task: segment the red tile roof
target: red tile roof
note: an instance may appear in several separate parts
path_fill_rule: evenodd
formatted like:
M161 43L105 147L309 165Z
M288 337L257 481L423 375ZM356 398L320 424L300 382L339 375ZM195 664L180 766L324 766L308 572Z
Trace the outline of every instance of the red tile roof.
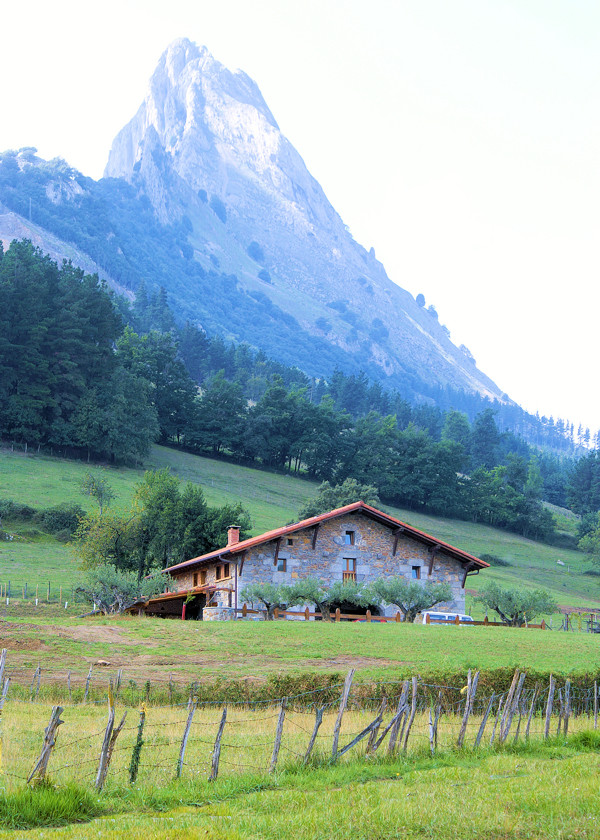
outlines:
M315 526L323 522L351 513L358 513L369 517L393 529L402 528L404 533L417 540L431 546L438 546L459 561L469 564L473 564L479 568L489 567L488 563L460 549L456 548L361 501L354 503L296 523L278 528L175 565L163 570L170 573L183 571L193 566L200 565L219 558L228 558L241 553L253 547L276 540L298 531Z

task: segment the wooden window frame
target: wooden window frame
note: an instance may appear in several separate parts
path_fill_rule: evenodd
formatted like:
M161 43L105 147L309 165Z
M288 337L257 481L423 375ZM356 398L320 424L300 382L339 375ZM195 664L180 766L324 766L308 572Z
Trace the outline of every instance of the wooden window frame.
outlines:
M346 530L344 537L344 544L347 545L351 545L351 546L355 545L355 530Z
M231 571L231 564L228 562L216 565L215 570L215 577L216 581L219 581L231 579L232 576Z
M287 572L287 558L281 557L279 557L277 562L276 571L279 572Z
M356 565L357 563L356 558L343 558L346 564L346 568L342 574L342 581L356 581Z
M421 566L419 565L412 565L411 568L411 579L413 579L417 580L421 579Z

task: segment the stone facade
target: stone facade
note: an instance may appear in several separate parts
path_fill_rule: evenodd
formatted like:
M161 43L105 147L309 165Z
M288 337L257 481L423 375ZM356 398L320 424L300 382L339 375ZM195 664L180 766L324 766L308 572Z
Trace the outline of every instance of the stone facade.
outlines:
M442 547L434 549L432 573L428 575L433 548L404 532L397 533L396 529L362 513L353 512L320 522L315 533L314 525L247 548L243 554L232 554L173 571L180 592L199 585L218 588L207 599L206 607L226 608L218 614L224 618L228 608L240 606L239 593L247 584L270 582L277 584L290 584L301 578L316 577L328 585L344 579L354 579L359 583L368 582L380 577L401 575L413 580L449 583L452 589L452 600L435 607L441 610L464 612L465 602L463 583L465 565ZM393 615L398 610L394 605L383 610L385 615Z

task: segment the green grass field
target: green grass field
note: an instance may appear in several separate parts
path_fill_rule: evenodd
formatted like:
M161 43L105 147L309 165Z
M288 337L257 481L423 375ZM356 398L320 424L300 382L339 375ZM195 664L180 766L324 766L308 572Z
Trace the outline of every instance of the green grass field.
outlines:
M290 714L284 737L288 750L274 775L265 774L276 710L267 706L262 719L244 720L250 730L230 731L225 752L257 741L262 772L241 767L208 784L206 772L218 709L207 709L198 717L211 725L210 735L192 742L183 780L171 781L185 710L162 708L174 686L175 702L186 700L190 682L199 681L206 695L216 699L275 697L342 679L349 668L356 668L355 696L371 696L376 683L390 686L409 675L459 688L469 668L482 669L481 691L505 687L516 666L543 680L551 673L587 686L600 675L600 639L596 635L505 628L298 622L185 623L144 618L78 619L83 606L58 604L61 586L64 601L80 575L71 547L46 536L18 535L13 541L0 543L0 584L12 581L11 603L0 602L0 647L8 647L7 671L13 681L1 724L4 732L3 773L17 772L17 777L0 776L0 838L161 838L276 838L280 840L371 840L471 838L478 840L593 838L600 836L597 782L599 740L585 717L573 722L570 740L512 746L504 751L459 752L452 746L457 718L433 760L427 753L427 723L420 717L410 753L387 760L357 760L300 770L297 765L311 725L301 710ZM598 579L582 574L589 565L584 555L551 547L483 526L390 509L391 514L472 553L498 554L512 565L493 568L468 581L472 588L491 578L510 585L546 587L562 605L600 608ZM240 501L251 511L254 534L295 519L299 506L316 491L310 482L155 447L146 468L168 467L184 481L200 483L210 504ZM73 500L89 510L94 503L79 492L87 464L0 452L0 496L42 507ZM101 796L91 792L95 756L105 722L107 684L120 668L123 676L122 704L129 706L127 728L115 753L114 772ZM21 777L37 754L52 703L67 703L55 764L57 789L25 790ZM135 707L147 699L150 718L158 724L147 742L146 768L134 787L125 782L137 718ZM143 470L104 469L116 495L115 508L127 509ZM82 698L86 673L99 658L111 665L94 667L89 705L70 706ZM351 711L344 721L346 738L364 724L366 711ZM28 703L33 669L42 668L39 703ZM39 588L40 604L22 600L19 593L24 583ZM147 759L160 750L164 765L154 771ZM169 732L159 724L167 715L173 720ZM67 672L71 671L72 698L67 695ZM50 581L52 604L44 603ZM58 772L59 755L67 769ZM330 737L331 719L322 734Z
M597 635L497 627L433 626L402 624L331 623L294 621L262 622L181 622L138 617L79 619L57 612L44 617L44 608L29 607L25 616L17 605L14 617L9 612L0 619L0 638L9 651L7 668L15 684L29 686L34 668L39 664L43 673L42 687L56 683L65 686L66 673L71 670L73 683L81 686L90 665L100 659L110 661L110 667L95 669L94 683L104 695L109 680L122 667L124 680L134 679L139 686L150 680L162 691L170 678L183 686L197 679L209 685L249 681L248 691L255 693L266 680L305 675L322 678L331 673L342 678L351 667L357 669L357 682L392 682L418 674L429 682L452 680L451 685L462 684L468 668L480 669L486 674L484 681L501 689L517 667L540 675L587 676L588 683L600 676L600 645ZM270 698L287 689L272 687Z
M147 838L151 840L181 838L320 840L324 837L345 840L472 837L480 840L597 838L600 806L597 794L598 749L600 738L579 718L568 739L554 738L544 744L537 737L504 747L459 750L453 747L458 721L444 733L434 758L428 754L427 722L416 717L408 752L365 758L363 747L332 765L327 761L332 728L323 731L316 762L304 770L299 765L310 732L311 716L292 713L284 730L280 762L274 775L253 768L268 764L277 710L273 710L268 723L263 712L232 711L217 782L207 782L211 739L196 733L216 729L215 711L199 713L188 744L181 780L173 781L181 729L181 711L150 710L137 782L129 786L127 768L135 736L136 721L127 721L116 747L105 790L99 795L91 790L104 723L101 711L93 706L64 710L64 722L49 768L52 781L60 787L25 788L10 777L7 791L0 791L0 825L12 828L0 833L0 838ZM18 776L26 775L34 761L46 718L38 705L16 703L11 710L10 736L6 738L6 761ZM350 711L345 715L340 745L368 719ZM236 767L230 760L241 752L248 766Z
M483 580L496 580L504 584L548 588L561 605L582 608L600 607L600 579L582 574L591 565L584 554L537 543L507 532L472 523L423 515L410 511L387 507L391 514L476 555L485 553L498 555L509 562L511 566L491 568L477 578L471 577L468 584L475 589ZM292 476L275 474L184 453L161 447L154 447L146 468L168 468L183 481L191 481L201 486L209 503L242 502L250 511L255 534L294 520L301 505L316 492L316 484ZM18 454L5 450L0 453L0 497L9 498L38 507L47 507L63 501L74 501L89 509L95 504L80 492L83 477L89 468L87 464L42 456ZM45 538L38 542L34 540L17 540L0 543L0 584L10 580L15 593L27 582L29 587L63 587L66 591L77 581L78 569L70 547ZM136 484L144 474L142 470L107 468L104 474L115 491L114 508L126 508L130 505Z

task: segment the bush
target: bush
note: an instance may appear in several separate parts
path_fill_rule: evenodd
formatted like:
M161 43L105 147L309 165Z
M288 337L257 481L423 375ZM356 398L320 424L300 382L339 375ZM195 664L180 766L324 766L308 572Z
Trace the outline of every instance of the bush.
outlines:
M210 200L210 206L213 211L218 218L225 224L227 220L227 213L226 208L223 202L217 196L213 195Z
M326 333L330 332L332 325L325 317L321 316L315 321L315 325L323 332Z
M61 503L59 505L39 511L35 516L35 521L51 534L55 534L62 533L62 538L65 539L64 532L68 532L66 539L70 538L77 528L81 519L86 515L84 510L78 505L74 503Z
M27 520L30 520L36 512L35 509L27 505L15 502L9 499L0 499L0 518Z
M261 269L258 273L258 278L267 283L272 284L272 280L269 271L265 269Z
M512 565L511 563L503 558L496 555L490 554L481 554L480 559L492 566L507 567Z
M246 250L248 255L256 262L263 264L265 260L265 255L263 250L260 244L253 240L248 246Z

